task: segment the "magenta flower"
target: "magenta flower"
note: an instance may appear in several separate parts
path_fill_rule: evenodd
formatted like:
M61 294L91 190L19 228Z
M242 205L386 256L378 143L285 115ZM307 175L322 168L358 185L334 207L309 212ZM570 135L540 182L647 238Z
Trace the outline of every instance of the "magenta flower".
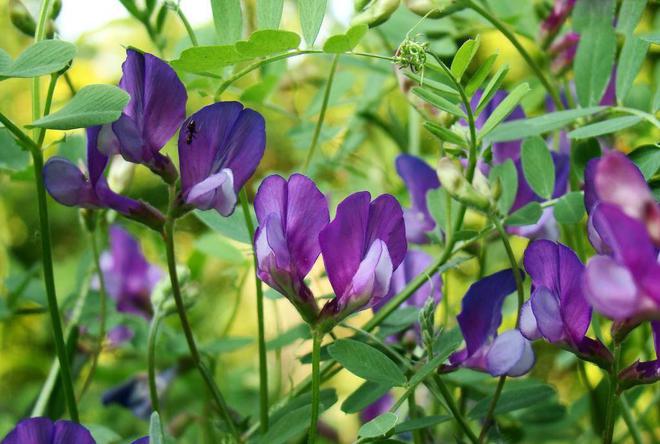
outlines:
M407 250L407 246L402 208L392 195L382 195L372 201L369 192L359 192L351 195L338 205L335 219L322 230L319 236L320 245L327 274L336 296L324 306L320 314L321 323L327 327L336 324L350 314L375 305L388 294L393 273L403 261Z
M53 422L50 418L39 417L25 419L19 422L13 430L3 439L1 444L69 444L73 443L80 444L95 444L95 441L89 431L83 426L70 421L60 420Z
M105 126L101 133L102 142L98 148L107 155L120 154L129 162L144 164L156 173L160 175L169 183L173 183L177 176L176 170L169 157L162 155L160 151L176 132L185 117L187 94L184 86L173 69L164 61L150 54L143 53L128 48L126 60L122 66L123 74L118 86L129 93L131 98L119 119L110 126Z
M110 231L110 250L103 253L101 257L101 268L108 295L116 301L118 312L137 314L149 320L152 315L151 294L154 288L163 275L162 269L149 263L144 256L136 239L131 236L128 232L118 226L111 226Z
M494 376L520 376L525 374L534 366L535 358L530 341L523 336L519 330L512 329L498 335L497 331L502 321L501 311L505 298L517 289L512 269L507 269L485 277L471 285L462 301L462 311L457 317L459 325L465 340L466 348L458 351L451 355L449 370L459 367L465 367L486 372Z
M411 208L404 208L404 218L406 231L406 235L408 242L420 244L424 244L429 242L427 233L433 230L436 225L428 209L427 202L427 194L430 190L440 188L440 183L437 174L426 162L419 158L408 154L402 154L397 157L396 162L396 166L397 172L404 182L409 192L411 199Z
M300 174L293 174L288 181L277 175L270 176L263 181L255 197L254 206L259 226L255 234L255 249L257 258L259 278L285 296L293 304L308 323L314 323L319 310L313 295L303 280L313 266L320 253L319 234L329 221L329 212L326 198L318 189L312 180Z
M524 261L525 268L532 281L532 293L530 299L524 304L520 314L520 330L527 339L534 340L541 338L567 348L583 358L594 361L604 366L611 364L612 357L606 347L598 341L585 336L591 320L591 309L582 291L582 281L584 266L575 253L569 248L561 244L545 240L537 240L530 243L525 252Z
M164 218L160 212L144 202L131 199L120 195L114 192L109 188L104 172L108 163L108 156L99 151L98 146L99 133L102 127L87 128L87 171L83 172L75 165L68 160L57 156L49 159L44 166L43 173L46 190L55 200L64 205L90 209L97 209L110 208L127 217L145 224L158 231L162 229Z
M179 134L178 145L181 175L181 202L188 208L194 207L203 210L216 209L223 217L232 214L236 205L240 189L254 173L264 153L265 147L265 125L263 117L256 111L246 108L239 102L218 102L203 108L188 118L184 123Z

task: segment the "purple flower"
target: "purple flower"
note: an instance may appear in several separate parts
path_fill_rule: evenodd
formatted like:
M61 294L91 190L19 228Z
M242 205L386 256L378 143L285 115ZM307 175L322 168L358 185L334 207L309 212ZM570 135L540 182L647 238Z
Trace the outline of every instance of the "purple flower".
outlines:
M620 372L618 376L620 382L620 386L625 389L641 384L650 384L660 380L660 321L655 321L651 322L653 332L655 349L656 353L656 360L642 362L637 361Z
M185 121L179 135L178 145L181 174L181 200L185 205L203 210L216 209L223 217L232 214L236 205L238 192L254 173L264 153L265 147L265 125L263 117L256 111L246 108L239 102L218 102L203 108L194 114Z
M407 249L402 207L392 195L382 195L372 201L369 192L359 192L351 195L338 205L335 219L320 232L319 240L327 274L336 296L324 306L320 315L321 323L327 328L339 322L352 313L373 306L388 294L393 273L404 259Z
M404 218L406 230L406 235L408 242L422 244L429 243L427 233L433 230L436 225L428 209L426 197L429 190L440 188L440 183L437 174L426 162L419 158L408 154L402 154L397 157L396 162L396 168L399 175L403 180L411 196L411 208L404 208Z
M167 63L152 55L139 52L128 48L126 60L122 66L123 74L118 86L129 93L131 98L119 119L110 126L105 126L101 133L101 138L104 142L98 148L107 155L120 154L128 161L145 165L165 179L169 183L173 183L177 176L176 170L169 157L162 155L160 151L176 132L184 119L187 96L185 88L175 72Z
M541 24L541 40L544 40L555 35L564 23L570 14L577 0L555 0L552 11L550 13Z
M551 63L553 72L560 73L572 65L577 51L577 47L580 39L580 34L573 32L568 32L558 41L552 45L549 51L552 61Z
M498 335L497 331L502 321L502 316L501 312L504 300L507 296L516 290L515 278L511 269L507 269L488 276L472 284L468 290L462 301L462 311L457 317L459 325L465 339L466 347L450 356L451 369L458 367L465 367L487 372L494 376L520 376L526 373L533 367L535 359L530 341L523 336L519 330L512 329Z
M101 268L108 295L116 301L118 311L140 315L146 319L150 319L152 315L152 307L150 297L153 289L164 274L161 269L147 262L137 241L126 231L118 226L111 226L110 231L110 250L103 253L101 259Z
M658 316L660 312L660 264L658 260L658 250L654 245L643 223L627 215L623 209L609 203L600 202L592 211L591 215L593 228L611 255L598 255L591 258L587 266L584 279L584 288L588 300L597 311L616 321L639 320Z
M117 386L111 388L103 393L101 400L103 405L106 406L113 404L117 404L128 409L137 417L148 421L152 411L148 381L146 375L140 374ZM156 375L156 386L159 398L166 392L177 373L176 368L170 368Z
M69 444L73 443L80 444L95 444L95 441L90 433L85 427L70 421L60 420L54 422L48 418L39 417L25 419L19 422L13 430L3 439L1 444Z
M604 345L598 341L585 336L591 320L591 309L582 291L582 281L584 266L575 253L569 248L561 244L545 240L532 241L525 251L524 262L525 268L532 281L532 293L530 299L524 304L520 314L520 330L526 338L533 340L544 338L550 342L565 346L580 356L607 366L612 360L610 353Z
M127 217L145 224L158 231L162 229L164 218L160 212L144 202L135 200L119 195L111 190L103 173L108 163L108 157L98 149L98 140L101 127L87 128L87 171L83 172L75 165L66 159L57 156L49 159L44 166L43 175L46 188L49 193L55 200L64 205L92 209L110 208Z
M394 402L392 395L388 392L371 404L361 411L359 416L360 422L364 424L389 411L392 406Z
M319 310L313 295L303 280L313 266L320 253L319 234L329 221L329 213L327 200L311 179L299 174L293 174L288 181L277 175L270 176L263 181L255 197L254 205L259 226L255 234L255 248L258 266L258 275L260 279L289 299L309 324L315 322Z

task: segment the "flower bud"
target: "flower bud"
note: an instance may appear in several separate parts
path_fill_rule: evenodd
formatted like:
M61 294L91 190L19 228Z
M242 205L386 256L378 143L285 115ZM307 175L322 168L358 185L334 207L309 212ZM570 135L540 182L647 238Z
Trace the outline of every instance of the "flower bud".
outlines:
M491 202L488 196L480 192L471 184L467 181L458 165L454 163L451 159L445 157L439 160L437 170L438 176L442 185L452 197L468 206L475 208L484 212L488 212L491 207ZM479 185L482 189L484 187Z
M36 28L36 24L34 19L27 8L25 6L20 0L9 0L9 9L10 19L13 25L20 31L29 36L34 36Z
M365 9L354 17L350 24L353 26L363 24L374 27L387 21L391 15L395 12L399 5L400 0L375 0ZM357 10L363 9L367 2L361 1L357 1L355 5Z
M419 16L433 18L440 18L465 8L465 0L404 0L405 6L412 12Z

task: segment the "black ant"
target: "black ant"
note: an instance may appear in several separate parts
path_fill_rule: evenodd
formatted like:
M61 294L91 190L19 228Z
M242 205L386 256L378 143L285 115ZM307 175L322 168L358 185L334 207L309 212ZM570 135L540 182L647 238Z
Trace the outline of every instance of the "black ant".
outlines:
M191 119L188 123L186 127L187 133L186 138L186 142L189 146L190 145L196 134L197 128L196 123L195 121Z

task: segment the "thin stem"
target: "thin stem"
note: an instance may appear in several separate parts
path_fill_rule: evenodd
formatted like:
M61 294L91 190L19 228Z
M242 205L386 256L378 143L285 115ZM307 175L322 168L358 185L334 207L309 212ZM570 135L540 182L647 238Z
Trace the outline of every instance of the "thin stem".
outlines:
M494 417L494 413L505 383L506 381L506 376L504 375L499 378L498 384L495 391L486 416L484 422L482 429L479 436L479 443L483 443L487 435L488 430L493 422Z
M512 31L509 30L508 26L482 7L471 0L468 1L466 5L487 20L507 38L511 42L546 89L557 109L562 110L564 107L557 90L545 75L543 71L523 46Z
M257 275L258 264L257 262L256 251L253 251L253 262L255 273L255 279L257 306L258 338L259 369L260 381L260 425L262 433L268 432L269 423L268 412L269 407L268 376L268 366L265 339L265 329L263 299L263 290L261 281ZM240 194L240 198L246 226L251 240L254 241L255 230L250 211L247 193L244 187Z
M40 10L38 21L35 32L35 43L37 43L44 39L46 31L46 23L51 7L51 0L42 0ZM39 119L41 111L40 100L40 78L35 76L32 80L32 117L33 121ZM34 138L37 139L40 130L36 127L33 131Z
M522 283L522 276L514 253L508 238L508 236L499 218L495 217L491 217L491 221L498 232L507 254L513 272L516 285L518 304L518 312L519 314L524 302L524 291ZM519 322L519 317L516 324L517 326Z
M306 172L308 169L316 149L323 124L330 96L332 85L336 71L340 55L336 54L333 59L327 83L325 89L321 108L312 139L302 170Z
M241 301L242 291L244 285L247 278L249 274L249 268L241 277L236 289L236 298L234 303L228 320L219 337L226 337L231 329L235 321Z
M223 396L214 381L213 377L204 364L199 353L186 312L182 296L177 272L174 245L174 231L176 219L173 216L174 204L176 195L174 186L170 186L170 202L168 216L165 223L163 235L166 246L168 269L172 288L172 292L191 357L207 387L209 389L223 419L229 428L229 430L237 442L241 441L235 424L230 414L229 409Z
M51 75L51 77L44 107L44 116L49 114L51 108L54 91L59 75L55 73ZM39 128L37 138L37 144L40 148L42 146L45 138L46 128Z
M78 397L78 401L80 401L89 387L97 368L99 357L102 351L104 342L106 335L106 325L107 311L106 307L107 295L105 280L101 269L100 260L100 254L98 246L97 232L96 228L92 228L89 232L94 262L96 271L99 281L99 296L100 300L99 323L99 329L96 347L93 353L90 369L85 379Z
M613 435L614 427L616 420L616 410L618 399L618 382L617 378L619 363L621 355L621 343L616 343L614 349L614 359L609 377L610 381L606 415L605 427L603 431L603 444L611 444Z
M177 14L185 28L187 32L193 46L199 46L199 44L195 33L190 23L185 15L178 5L176 9Z
M155 351L158 332L162 318L160 310L156 309L153 317L150 323L149 327L147 347L147 356L148 378L149 388L151 407L153 411L160 413L160 405L158 393L157 382L155 356L156 355Z
M474 444L478 443L479 439L472 430L457 406L455 401L451 392L439 375L434 374L433 378L440 390L441 394L447 405L447 406L461 428L465 433L469 440Z
M312 359L312 387L311 392L312 396L311 405L312 408L310 422L310 427L308 437L308 444L313 444L316 442L317 434L317 425L319 414L320 392L320 351L323 338L323 333L319 330L313 328L312 335L313 340Z
M417 416L417 406L414 392L408 396L408 403L409 417L414 420ZM417 429L413 431L413 444L423 444L422 430Z
M12 133L19 143L31 151L40 150L40 147L31 139L14 123L10 119L0 112L0 121L6 129Z

